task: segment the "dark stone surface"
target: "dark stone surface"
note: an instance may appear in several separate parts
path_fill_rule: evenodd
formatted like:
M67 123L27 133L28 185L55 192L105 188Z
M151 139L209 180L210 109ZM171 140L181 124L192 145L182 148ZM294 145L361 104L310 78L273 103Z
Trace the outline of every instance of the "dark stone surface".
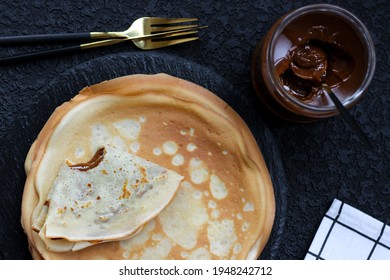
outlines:
M253 1L248 0L204 1L122 1L118 0L102 1L36 1L5 0L0 2L0 36L28 34L90 31L106 31L126 29L134 19L142 16L199 17L200 23L210 26L201 32L201 40L151 52L140 51L129 43L102 49L90 50L77 54L0 67L0 172L1 180L0 193L2 210L0 216L0 259L28 259L27 242L20 225L20 206L25 177L23 170L24 159L30 146L54 107L71 98L71 93L51 94L45 90L71 68L90 60L103 56L134 52L153 55L173 55L201 65L224 78L248 104L256 108L257 100L253 91L250 76L251 59L256 44L279 17L290 10L307 4L323 2L334 3L347 9L360 18L370 30L377 52L377 69L373 80L365 97L351 111L375 145L374 151L367 151L339 116L317 123L301 125L266 123L273 135L270 139L276 144L285 172L280 179L286 180L288 189L286 222L280 245L276 253L268 256L277 259L303 259L321 220L335 197L389 224L390 214L390 101L389 90L390 76L389 29L388 25L390 9L386 0L366 1ZM0 47L0 57L8 56L27 51L44 49L49 46L30 46ZM254 129L259 129L264 122L245 118L251 115L244 110L238 110ZM84 86L73 80L69 88L80 88ZM107 71L108 65L100 65L96 73ZM259 141L264 154L267 155L268 146ZM244 108L243 104L231 104L235 109ZM81 74L78 78L89 80ZM266 158L269 165L272 157ZM255 115L263 113L258 110Z

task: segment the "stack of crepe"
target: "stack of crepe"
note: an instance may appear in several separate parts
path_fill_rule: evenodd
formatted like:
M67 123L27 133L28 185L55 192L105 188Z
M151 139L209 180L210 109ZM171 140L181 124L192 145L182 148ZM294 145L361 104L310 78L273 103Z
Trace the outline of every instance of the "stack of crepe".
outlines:
M45 125L28 153L25 164L27 175L22 205L22 225L27 235L33 258L38 259L257 259L269 237L273 223L275 207L273 190L269 174L260 151L254 138L244 121L224 102L211 92L190 82L164 74L125 76L85 88L71 100L57 108Z

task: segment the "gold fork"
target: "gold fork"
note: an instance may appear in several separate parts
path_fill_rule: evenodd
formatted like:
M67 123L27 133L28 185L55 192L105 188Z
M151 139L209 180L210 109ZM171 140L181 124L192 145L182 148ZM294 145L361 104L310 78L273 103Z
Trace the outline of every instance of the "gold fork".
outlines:
M156 33L178 31L184 29L189 29L198 27L198 25L180 25L181 23L185 23L197 21L197 18L171 18L149 17L144 17L136 20L127 30L119 32L90 32L90 39L110 39L119 38L134 39L134 37L141 37L149 35L152 35Z
M34 58L40 58L49 56L69 53L81 50L111 45L130 40L132 40L137 47L141 49L148 50L196 40L199 37L189 36L197 33L199 29L204 28L197 25L176 25L178 24L198 20L194 18L165 18L145 17L137 20L133 23L129 29L121 32L93 32L87 33L53 34L32 35L22 36L6 37L0 38L0 44L2 43L21 43L14 38L22 38L22 41L30 43L34 42L66 40L71 40L85 38L91 39L116 38L114 39L103 40L62 48L51 50L47 50L24 54L4 58L0 58L0 64L27 60ZM8 38L8 40L1 40L1 39Z
M149 17L143 17L134 21L128 29L124 31L104 32L91 32L73 33L51 34L40 34L16 36L0 37L0 45L11 44L37 43L60 42L67 42L73 40L87 40L124 38L129 39L133 39L137 38L140 39L152 36L157 33L164 33L171 34L176 31L179 31L183 29L196 28L198 25L182 25L182 23L195 22L197 18L171 18Z
M123 42L130 40L134 43L134 45L143 50L148 50L160 48L174 45L192 41L199 39L200 37L196 36L199 30L208 27L206 26L202 26L198 27L194 27L177 30L174 32L165 32L157 34L152 35L149 37L144 37L141 39L134 39L130 38L120 39L111 39L98 41L84 44L80 45L82 49L94 48L99 47L111 45Z

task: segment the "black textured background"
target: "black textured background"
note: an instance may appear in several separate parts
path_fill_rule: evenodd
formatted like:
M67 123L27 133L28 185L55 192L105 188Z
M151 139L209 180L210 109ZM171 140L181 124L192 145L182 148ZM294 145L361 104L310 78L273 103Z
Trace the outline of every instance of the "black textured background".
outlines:
M0 36L25 34L85 31L108 31L125 29L139 16L199 17L200 23L210 26L201 32L201 40L160 50L156 53L175 55L202 65L219 74L250 100L255 100L250 77L251 58L256 44L276 20L287 11L307 4L323 2L335 3L349 10L361 19L371 32L377 51L377 67L375 76L365 97L351 111L375 145L374 151L367 151L339 117L311 124L300 125L268 123L278 145L288 184L288 203L285 230L275 259L300 259L304 257L322 217L335 197L385 222L390 223L390 130L389 95L390 71L389 4L387 0L367 1L256 1L251 0L199 1L124 1L118 0L102 1L38 1L2 0L0 4ZM40 128L43 124L39 118L35 119L32 108L39 108L48 116L52 112L51 104L46 103L47 97L42 96L42 91L55 78L75 66L103 55L127 52L141 52L130 44L124 44L103 49L89 50L78 54L13 65L0 66L0 184L1 208L0 233L1 244L10 244L0 250L0 259L28 259L27 244L18 220L6 213L20 214L21 195L24 183L22 160L12 158L13 150L25 155L36 134L23 134L32 127ZM12 55L26 51L38 50L48 46L19 46L15 47L0 47L0 57ZM67 100L53 96L55 105Z

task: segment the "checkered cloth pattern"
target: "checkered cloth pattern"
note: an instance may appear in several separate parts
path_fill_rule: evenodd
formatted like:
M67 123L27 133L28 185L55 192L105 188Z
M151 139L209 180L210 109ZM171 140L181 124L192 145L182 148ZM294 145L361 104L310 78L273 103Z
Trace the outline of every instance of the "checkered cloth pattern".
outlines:
M390 227L384 223L339 200L335 199L322 221L311 245L304 260L390 260Z

